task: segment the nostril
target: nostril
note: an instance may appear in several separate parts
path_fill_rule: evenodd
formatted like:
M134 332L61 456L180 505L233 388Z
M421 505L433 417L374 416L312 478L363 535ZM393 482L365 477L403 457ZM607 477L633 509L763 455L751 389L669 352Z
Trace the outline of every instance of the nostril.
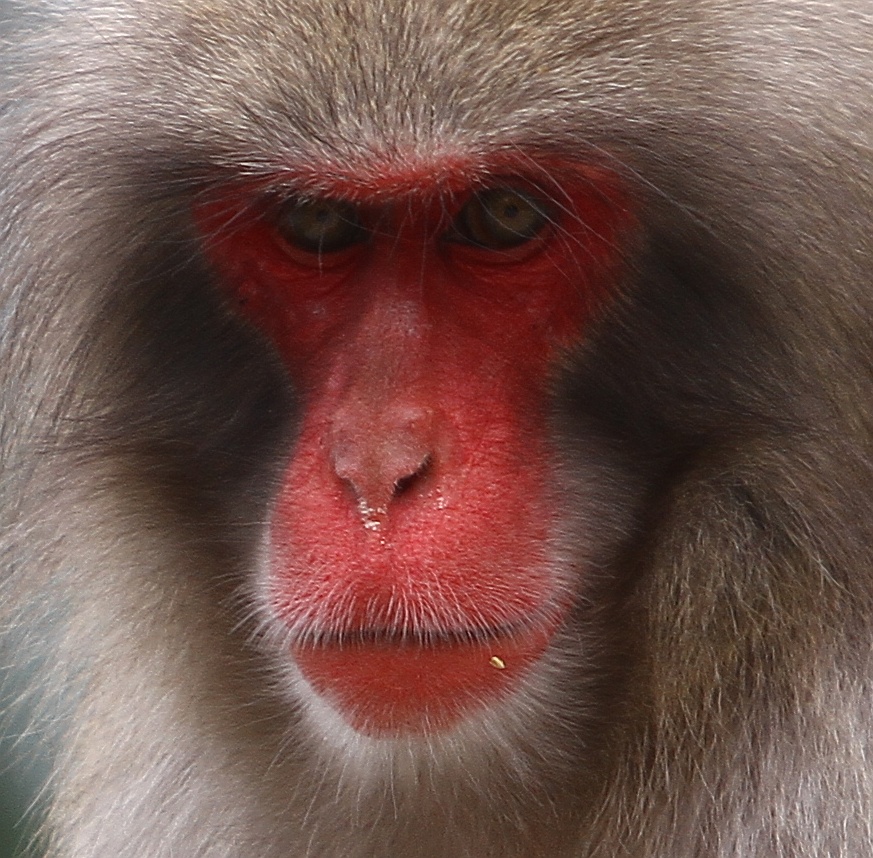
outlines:
M401 437L385 438L364 438L358 439L346 437L335 439L332 454L333 471L350 487L360 509L365 510L367 519L376 514L383 516L388 515L391 504L401 497L409 494L432 466L432 456L429 450L424 448L421 439L401 435Z
M403 495L426 474L431 465L431 456L427 454L416 469L410 473L395 480L392 489L392 499L400 498Z
M392 503L399 498L409 494L433 466L434 421L432 411L403 403L386 406L375 412L370 408L356 408L352 402L338 411L333 421L330 437L330 455L333 472L352 489L358 508L365 511L365 519L369 521L374 515L387 516Z

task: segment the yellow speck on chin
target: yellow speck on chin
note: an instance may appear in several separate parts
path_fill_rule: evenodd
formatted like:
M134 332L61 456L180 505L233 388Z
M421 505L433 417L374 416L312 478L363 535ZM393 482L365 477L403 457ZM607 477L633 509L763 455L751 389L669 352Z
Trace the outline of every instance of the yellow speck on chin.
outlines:
M489 663L495 668L501 670L505 669L506 666L504 661L499 656L494 655L490 659Z

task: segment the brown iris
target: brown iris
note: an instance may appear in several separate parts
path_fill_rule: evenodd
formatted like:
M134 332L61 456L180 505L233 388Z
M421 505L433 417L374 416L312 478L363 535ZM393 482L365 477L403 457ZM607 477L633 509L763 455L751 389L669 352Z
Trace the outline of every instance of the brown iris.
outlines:
M338 252L363 241L367 234L360 221L357 207L348 202L326 198L311 199L295 199L285 202L280 208L277 223L279 234L293 247L310 253L325 254Z
M551 221L545 205L533 196L523 191L509 187L496 187L481 191L470 198L459 213L453 225L451 236L454 240L488 249L499 250L512 248L533 240Z

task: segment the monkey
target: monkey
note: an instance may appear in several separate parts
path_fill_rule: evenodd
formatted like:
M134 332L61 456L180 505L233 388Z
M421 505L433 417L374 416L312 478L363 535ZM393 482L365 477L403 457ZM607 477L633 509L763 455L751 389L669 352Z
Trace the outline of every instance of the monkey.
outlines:
M873 852L873 517L873 297L873 12L863 0L208 0L83 0L28 6L3 50L0 206L0 487L4 661L37 662L35 722L54 749L42 846L52 858L541 858L856 858Z

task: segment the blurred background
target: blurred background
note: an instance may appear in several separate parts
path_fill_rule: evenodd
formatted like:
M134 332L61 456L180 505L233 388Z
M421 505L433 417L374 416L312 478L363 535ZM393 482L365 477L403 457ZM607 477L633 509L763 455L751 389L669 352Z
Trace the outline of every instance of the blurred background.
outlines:
M46 773L46 765L41 753L41 747L35 736L28 734L26 721L23 712L14 713L15 707L10 704L21 688L23 677L7 670L0 672L0 705L2 709L2 737L0 741L0 858L10 858L36 854L24 850L34 833L34 826L25 821L28 809L32 806Z

